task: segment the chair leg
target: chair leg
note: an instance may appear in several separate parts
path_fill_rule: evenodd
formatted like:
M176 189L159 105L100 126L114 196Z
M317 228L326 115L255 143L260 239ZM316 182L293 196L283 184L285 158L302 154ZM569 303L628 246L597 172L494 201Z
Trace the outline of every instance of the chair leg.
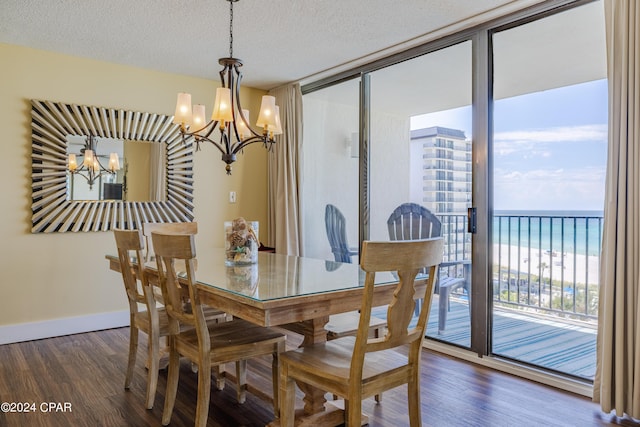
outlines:
M350 399L345 399L345 427L361 427L362 407L362 400L361 396L350 396Z
M448 308L449 300L450 288L448 287L440 288L438 307L438 334L442 334L444 332L446 325L446 320Z
M129 350L127 371L126 372L125 383L124 388L129 389L132 378L136 360L137 349L138 345L138 327L134 326L134 322L133 317L131 320Z
M376 328L374 332L374 337L376 338L380 338L382 334L381 333L381 328ZM382 399L382 393L380 393L375 395L375 400L377 404L381 403Z
M238 403L243 404L246 400L247 378L247 359L236 361L236 367L237 389L237 399Z
M216 365L213 369L215 373L216 381L216 388L221 391L224 390L226 377L225 364L219 364L221 365Z
M408 403L410 426L415 427L421 426L421 418L420 395L420 391L419 374L415 374L411 379L408 384Z
M280 391L279 395L280 405L280 427L294 427L295 409L295 383L293 379L288 377L288 369L286 364L281 363L279 366L279 374L280 378L279 385Z
M207 359L201 364L199 365L197 397L196 418L195 427L206 427L208 417L210 396L211 378L211 365Z
M146 409L152 409L154 403L158 380L160 343L158 332L156 328L151 328L148 346L148 367L147 380L146 403Z
M179 376L179 367L180 357L175 348L175 344L173 338L169 338L170 347L169 368L168 366L167 382L164 406L163 410L162 425L167 426L170 422L175 402L177 391Z
M280 413L280 409L279 378L279 353L284 351L285 347L284 343L279 343L276 350L272 356L272 377L273 399L274 414L277 419Z

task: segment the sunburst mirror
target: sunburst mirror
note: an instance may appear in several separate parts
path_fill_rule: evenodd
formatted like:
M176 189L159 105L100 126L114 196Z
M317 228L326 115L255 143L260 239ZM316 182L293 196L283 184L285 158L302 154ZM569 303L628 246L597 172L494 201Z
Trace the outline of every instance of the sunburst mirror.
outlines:
M190 139L183 141L177 125L173 124L171 116L109 108L70 104L48 101L32 100L32 174L32 233L107 231L114 228L137 229L145 222L187 222L193 220L193 157L194 145ZM73 188L78 177L69 173L68 160L74 141L90 136L107 141L120 141L121 147L123 170L118 172L119 177L97 182L99 196L92 200L79 200L74 194ZM160 169L153 172L161 178L161 187L152 189L157 196L135 200L127 200L127 194L133 194L133 173L129 173L129 180L127 184L127 170L149 168L148 163L136 160L135 153L141 151L139 142L164 144L161 151ZM110 184L109 190L112 195L114 186L118 186L117 196L102 197L102 187ZM128 151L127 144L133 144Z

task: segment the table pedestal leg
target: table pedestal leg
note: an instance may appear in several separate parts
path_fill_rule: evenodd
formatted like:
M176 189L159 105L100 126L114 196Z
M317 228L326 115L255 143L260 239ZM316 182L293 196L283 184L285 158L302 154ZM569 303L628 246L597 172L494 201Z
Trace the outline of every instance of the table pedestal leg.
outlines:
M304 336L303 340L299 347L309 346L316 343L326 342L327 334L325 327L329 320L328 316L318 318L286 325L286 328ZM325 404L326 400L324 391L303 383L297 383L299 388L304 392L304 415L310 415L320 413L325 410Z

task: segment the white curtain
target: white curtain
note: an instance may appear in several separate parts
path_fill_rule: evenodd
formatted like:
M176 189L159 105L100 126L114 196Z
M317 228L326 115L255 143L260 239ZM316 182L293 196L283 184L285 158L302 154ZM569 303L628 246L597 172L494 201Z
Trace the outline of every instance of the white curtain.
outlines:
M275 246L277 253L292 255L302 255L302 248L300 224L300 200L299 193L300 183L299 156L302 139L302 96L299 84L293 84L271 90L270 94L276 97L276 103L279 107L283 134L277 137L268 161L268 218L270 234L269 246Z
M597 365L594 386L594 401L599 402L604 413L614 411L618 417L628 416L640 420L640 3L636 0L604 0L607 38L607 60L609 88L609 129L603 246L601 261L598 335L597 346Z

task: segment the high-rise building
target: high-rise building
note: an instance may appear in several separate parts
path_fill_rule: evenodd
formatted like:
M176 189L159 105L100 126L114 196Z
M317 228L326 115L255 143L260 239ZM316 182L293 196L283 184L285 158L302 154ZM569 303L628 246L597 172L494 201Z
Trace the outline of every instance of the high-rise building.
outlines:
M445 240L445 260L469 258L470 253L470 239L466 231L467 208L471 207L472 185L472 152L471 141L467 139L463 131L439 126L435 126L411 131L412 185L412 200L422 200L422 205L438 216L442 223L442 235Z
M449 213L466 214L468 208L471 204L471 141L467 140L463 131L443 127L436 126L411 131L412 158L422 158L418 162L422 170L422 204L436 214Z

